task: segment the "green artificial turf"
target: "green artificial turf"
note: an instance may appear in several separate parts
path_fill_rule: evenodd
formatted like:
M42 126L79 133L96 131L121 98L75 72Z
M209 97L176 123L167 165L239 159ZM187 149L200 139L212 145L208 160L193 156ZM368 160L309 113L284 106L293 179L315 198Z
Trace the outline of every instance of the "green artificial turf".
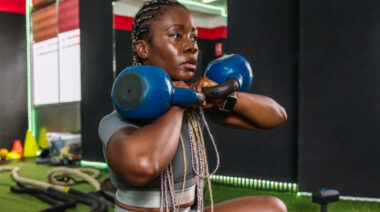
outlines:
M11 172L0 172L0 212L9 212L7 211L16 212L31 212L43 210L52 207L48 204L43 202L29 194L17 194L10 191L10 186L14 186L17 187L17 184L13 180L11 176ZM38 165L33 162L36 160L29 160L21 163L15 162L5 164L0 166L0 167L9 166L18 166L20 169L18 173L20 177L24 177L45 182L47 182L47 173L51 168L55 168L54 166ZM72 186L72 188L79 190L85 193L95 191L94 187L87 183L83 183ZM89 211L90 207L84 204L77 203L76 208L65 210L71 212ZM107 171L102 171L100 176L97 180L102 180L108 177ZM110 207L109 211L113 211Z
M292 193L278 192L260 191L243 188L229 187L217 185L212 185L213 194L213 198L215 203L216 203L243 196L258 195L268 195L275 196L282 200L285 204L289 212L319 212L321 207L317 204L311 202L311 197L301 196L296 195L298 194ZM341 200L341 201L329 203L328 206L328 211L331 212L380 212L380 203L374 202L345 201ZM209 202L209 195L207 190L205 194L205 202L208 206Z
M320 206L311 202L311 197L299 196L293 193L278 192L260 191L250 189L230 187L218 185L213 185L212 189L213 189L214 202L216 203L243 196L256 195L271 195L280 198L286 205L289 212L320 212ZM10 186L16 186L16 183L12 180L10 172L2 172L0 175L0 211L10 211L14 212L37 211L49 208L50 205L41 201L30 195L26 194L16 194L10 191ZM34 164L34 159L20 163L14 162L0 165L0 167L7 166L16 166L20 167L19 176L25 177L46 182L48 181L46 175L49 169L55 168L51 166L41 165ZM380 211L380 203L374 202L342 201L331 203L328 206L328 212L373 212ZM82 183L71 187L86 193L96 190L88 183ZM75 208L66 210L72 212L89 211L90 207L83 204L78 204ZM102 171L98 180L102 180L108 177L107 171ZM205 190L205 206L210 204L208 192ZM112 211L111 207L109 211Z

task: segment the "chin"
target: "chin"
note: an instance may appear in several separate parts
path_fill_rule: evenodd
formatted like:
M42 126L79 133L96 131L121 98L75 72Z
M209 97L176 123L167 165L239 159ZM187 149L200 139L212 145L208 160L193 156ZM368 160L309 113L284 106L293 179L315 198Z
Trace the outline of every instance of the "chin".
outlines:
M183 78L183 81L188 82L192 80L193 80L194 76L194 75L193 71L191 74Z

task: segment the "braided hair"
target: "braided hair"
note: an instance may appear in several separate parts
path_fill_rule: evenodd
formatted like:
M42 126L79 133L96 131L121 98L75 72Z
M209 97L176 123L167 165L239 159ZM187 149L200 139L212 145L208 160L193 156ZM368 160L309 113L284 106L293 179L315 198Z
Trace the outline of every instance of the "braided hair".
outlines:
M143 39L149 42L151 41L151 37L150 30L151 25L162 13L166 8L173 6L178 6L182 7L186 9L184 6L175 0L154 0L145 2L141 9L136 14L133 22L132 31L132 45L133 61L133 65L141 65L143 60L138 56L136 48L136 42Z
M192 168L196 175L197 199L197 211L199 212L203 211L203 195L204 179L207 179L208 188L210 193L211 211L213 211L213 202L211 186L210 175L214 174L218 168L220 163L219 154L213 137L210 131L202 110L201 108L200 113L203 121L209 134L216 152L217 160L217 164L215 170L211 173L209 173L206 153L202 130L199 123L201 118L193 112L187 111L186 116L187 123L190 139L191 149L190 147L191 160ZM153 22L169 7L176 6L187 8L175 0L152 0L145 3L135 16L132 28L132 43L133 65L142 65L142 60L138 55L136 47L136 42L139 40L145 40L149 43L151 42L152 36L150 29ZM170 163L160 176L161 186L161 198L160 211L170 211L168 207L172 207L173 212L179 212L179 205L176 205L177 202L175 197L174 184L174 177L172 164ZM184 142L181 133L180 138L184 159L184 178L182 184L182 189L180 198L178 202L180 205L185 188L187 168L186 153Z

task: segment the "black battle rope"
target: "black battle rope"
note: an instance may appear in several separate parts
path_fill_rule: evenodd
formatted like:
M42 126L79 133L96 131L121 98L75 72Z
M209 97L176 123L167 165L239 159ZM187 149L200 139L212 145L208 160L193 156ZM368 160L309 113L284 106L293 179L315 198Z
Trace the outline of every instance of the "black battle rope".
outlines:
M46 189L47 192L56 194L57 195L66 196L64 197L70 198L78 202L91 206L91 212L103 212L108 211L108 207L105 202L98 200L97 198L79 191L58 185L54 185L47 183L35 180L24 178L19 176L18 173L19 167L0 167L0 171L12 171L12 178L17 182L19 182L32 185ZM82 179L88 178L83 176L86 174L78 176ZM93 181L91 184L98 188L95 189L99 190L100 186L95 186ZM78 172L74 171L69 174L74 174ZM43 198L46 199L48 198Z
M31 195L51 205L52 205L52 207L47 209L42 210L41 212L49 212L64 211L69 208L74 208L76 205L76 200L72 199L73 198L66 196L68 195L63 195L36 188L30 188L19 182L17 182L17 184L20 188L15 187L11 186L11 191L17 193L26 193ZM56 200L58 200L64 203L62 204L61 204Z

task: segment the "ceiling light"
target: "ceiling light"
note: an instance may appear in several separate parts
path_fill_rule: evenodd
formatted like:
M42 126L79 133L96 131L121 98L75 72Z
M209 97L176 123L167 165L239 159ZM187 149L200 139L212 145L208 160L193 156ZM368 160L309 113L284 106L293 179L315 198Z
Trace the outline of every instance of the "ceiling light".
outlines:
M196 2L188 0L178 0L179 2L184 4L187 5L191 5L196 6L202 8L210 9L211 10L218 11L218 14L219 12L221 16L226 17L227 17L227 14L224 8L215 6L202 3L198 2Z
M203 3L208 3L216 1L217 0L202 0Z

